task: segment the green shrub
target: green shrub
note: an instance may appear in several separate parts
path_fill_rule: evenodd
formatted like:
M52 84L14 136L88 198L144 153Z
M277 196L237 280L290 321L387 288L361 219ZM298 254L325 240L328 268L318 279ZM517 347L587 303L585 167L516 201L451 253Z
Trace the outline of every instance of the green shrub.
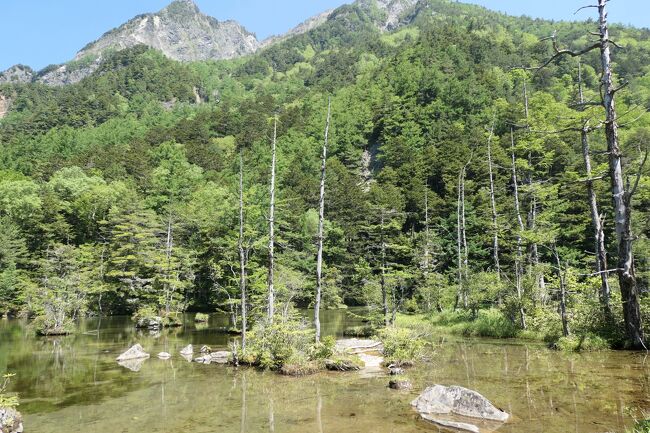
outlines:
M362 326L356 326L346 329L343 334L348 337L365 338L371 337L375 334L376 330L372 325L366 325Z
M284 360L282 365L279 370L281 374L295 377L304 376L316 373L322 369L323 362L322 361L310 359L307 355L301 352L294 352L288 359Z
M326 369L334 371L354 371L359 370L365 366L365 364L358 356L345 354L339 355L338 354L333 356L325 361Z
M245 354L241 354L237 357L244 363L270 369L281 369L285 363L298 353L304 354L306 357L313 349L313 330L303 321L291 319L285 321L277 320L272 324L264 321L257 322L247 335L247 346Z
M14 408L19 405L19 401L17 395L8 395L7 391L11 378L15 376L14 374L4 374L0 383L0 408Z
M209 320L209 315L204 313L197 313L195 316L195 322L200 323L207 323Z
M405 328L389 327L379 331L379 336L383 344L385 361L386 365L405 366L411 365L423 358L426 341L421 338L420 334L413 330Z
M574 352L585 352L605 350L609 349L609 343L602 337L592 334L586 334L580 336L574 335L567 337L562 337L556 341L553 347L561 351Z
M62 321L57 320L52 314L43 314L35 317L32 323L32 325L38 335L47 336L68 335L74 333L75 325L71 318L66 318Z

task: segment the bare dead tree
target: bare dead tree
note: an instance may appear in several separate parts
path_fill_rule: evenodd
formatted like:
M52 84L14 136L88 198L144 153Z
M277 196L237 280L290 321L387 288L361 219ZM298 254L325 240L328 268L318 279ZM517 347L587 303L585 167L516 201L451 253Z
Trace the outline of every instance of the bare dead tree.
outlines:
M317 282L315 303L314 320L316 332L315 337L316 342L320 341L321 332L320 313L320 309L322 290L323 245L324 239L324 223L325 201L326 162L328 143L330 122L331 110L331 98L329 98L323 148L322 151L321 172L320 187L319 210L318 241L317 264Z
M243 155L240 149L239 162L239 230L238 245L240 264L240 279L239 283L240 287L241 314L242 322L242 343L242 352L245 352L246 348L247 316L246 278L247 255L244 246L244 202L243 179Z
M501 271L499 256L499 233L498 216L496 204L495 189L493 160L491 143L494 135L494 123L490 129L487 144L488 167L489 171L490 191L490 199L492 215L493 231L493 258L495 270L500 277Z
M608 318L612 314L610 302L611 293L609 283L607 256L605 241L605 235L603 225L603 217L600 213L592 175L590 148L588 135L590 131L589 119L584 121L581 130L581 141L583 158L585 166L586 178L586 186L594 235L594 241L596 257L595 263L596 267L596 272L599 273L601 279L600 300L604 313ZM578 60L578 80L579 102L583 110L585 102L582 79L582 73L581 62Z
M273 324L274 312L274 253L275 235L274 231L275 227L275 195L276 189L275 185L276 175L276 152L277 130L277 115L274 116L274 127L272 145L271 179L270 188L269 230L268 255L268 276L267 280L268 290L268 305L267 309L269 322Z
M526 329L526 317L523 302L523 292L522 281L523 277L522 264L523 257L522 250L522 237L525 229L520 209L519 189L516 166L516 160L514 148L514 126L510 128L511 141L512 175L515 211L518 227L516 239L517 246L515 264L515 283L520 313L520 324L522 329Z
M556 262L559 286L560 300L560 312L563 331L563 335L566 337L570 335L570 331L567 313L567 298L566 275L566 266L563 268L559 253L557 247L554 243L551 249Z
M555 53L542 67L565 55L577 57L593 50L599 49L602 72L601 81L602 102L605 109L605 133L608 149L609 173L614 214L615 231L618 247L618 259L617 272L621 294L625 332L628 345L632 348L646 348L640 309L639 293L633 256L632 211L631 202L636 188L625 182L623 155L618 136L618 119L615 100L616 95L626 84L616 88L614 82L611 57L611 45L616 45L610 38L606 5L609 0L597 0L597 5L593 5L598 11L598 42L579 51L560 50L557 43L556 35L551 36Z

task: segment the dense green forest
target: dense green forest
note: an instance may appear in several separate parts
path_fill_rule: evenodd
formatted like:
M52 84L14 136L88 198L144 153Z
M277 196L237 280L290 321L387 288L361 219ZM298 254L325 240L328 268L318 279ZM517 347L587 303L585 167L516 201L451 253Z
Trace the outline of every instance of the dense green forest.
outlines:
M45 327L63 327L86 314L132 314L144 308L166 312L222 310L233 314L234 328L241 316L240 245L246 260L247 312L252 323L266 316L267 298L271 148L277 126L277 163L274 256L276 314L286 315L295 307L313 307L316 289L321 157L330 97L331 109L326 168L322 309L364 304L390 323L398 312L455 315L450 320L465 320L501 329L503 337L535 335L553 340L565 335L604 339L610 346L638 345L627 335L617 273L619 254L609 172L600 52L558 57L539 70L555 54L549 36L556 32L559 47L578 50L593 43L597 22L569 23L510 17L473 6L439 0L422 1L412 23L391 32L380 32L374 23L381 12L368 1L338 8L325 24L245 58L215 62L179 63L143 46L109 54L98 71L78 84L58 88L34 84L0 86L0 93L11 100L11 110L0 124L0 313L32 317ZM650 323L650 168L644 164L650 136L650 31L611 25L613 70L616 84L617 117L627 190L634 191L630 207L635 272L643 322ZM601 262L593 223L601 222L606 262ZM244 227L240 238L240 171L242 167Z

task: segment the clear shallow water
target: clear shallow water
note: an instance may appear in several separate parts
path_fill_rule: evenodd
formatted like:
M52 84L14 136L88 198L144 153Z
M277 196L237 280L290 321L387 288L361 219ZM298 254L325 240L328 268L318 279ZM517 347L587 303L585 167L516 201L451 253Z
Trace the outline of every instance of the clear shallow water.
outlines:
M462 385L477 390L515 417L498 432L575 432L585 433L623 432L632 422L630 411L650 410L650 360L638 353L614 352L591 354L564 354L550 351L542 346L490 340L444 341L430 362L407 373L416 388L411 392L398 392L387 388L388 377L382 375L357 373L324 373L304 378L289 378L273 373L225 366L188 363L178 356L178 351L188 343L224 348L232 337L220 331L228 323L225 317L213 316L208 327L195 326L189 319L186 328L168 330L156 336L136 331L127 317L89 320L80 325L80 334L60 338L36 338L26 331L23 322L0 320L0 373L7 371L17 374L11 389L20 393L21 407L29 432L209 432L285 432L380 433L437 432L436 428L418 420L408 404L426 386L435 383ZM113 359L134 342L139 342L153 357L145 362L138 373L119 366ZM324 333L339 336L346 327L358 324L358 320L348 316L344 310L324 313ZM175 355L169 362L155 358L155 354L164 350Z

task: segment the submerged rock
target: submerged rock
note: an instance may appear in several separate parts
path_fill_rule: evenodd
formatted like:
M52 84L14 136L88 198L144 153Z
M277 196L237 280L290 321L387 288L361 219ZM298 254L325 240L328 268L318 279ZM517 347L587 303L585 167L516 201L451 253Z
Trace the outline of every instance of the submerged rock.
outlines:
M134 372L139 372L144 364L147 358L140 358L138 359L131 359L122 361L118 361L118 364L123 367L128 369Z
M184 356L192 356L194 352L193 346L194 345L190 344L188 345L180 351L180 354Z
M154 316L152 317L142 317L138 319L135 326L139 329L144 329L157 330L162 329L163 325L163 318L159 316Z
M393 379L389 381L389 388L397 390L409 390L413 388L413 386L411 382L407 380L401 380Z
M172 355L166 352L161 352L156 356L160 359L165 360L170 359Z
M436 385L426 389L421 395L411 403L420 414L454 414L468 417L494 421L504 422L508 420L509 414L496 408L494 405L479 393L459 386L448 386Z
M423 419L446 429L451 429L471 432L472 433L486 433L491 430L484 429L483 431L477 426L473 424L457 421L455 421L439 417L424 414L421 415Z
M16 410L12 408L0 408L0 433L23 433L23 419L21 414Z
M231 352L225 351L219 351L215 352L212 352L201 356L194 359L194 362L205 364L210 364L214 363L219 364L225 364L229 362L231 357Z
M120 362L138 359L145 359L150 357L150 355L144 351L140 344L136 344L116 358L117 361Z

